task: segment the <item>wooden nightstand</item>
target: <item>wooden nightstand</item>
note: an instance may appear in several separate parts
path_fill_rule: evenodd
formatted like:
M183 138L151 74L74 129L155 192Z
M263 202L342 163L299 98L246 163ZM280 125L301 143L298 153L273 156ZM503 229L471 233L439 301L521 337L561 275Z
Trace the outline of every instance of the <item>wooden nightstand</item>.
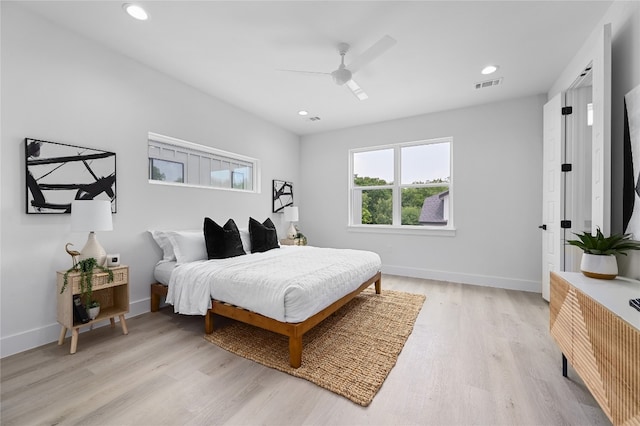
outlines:
M70 354L76 353L79 331L79 327L90 326L96 322L109 319L113 328L115 324L115 316L119 317L123 334L128 334L125 318L125 314L129 312L129 270L127 265L110 268L113 272L113 281L108 283L108 274L103 272L95 272L92 279L93 285L93 293L92 298L100 302L100 313L95 319L86 323L74 323L73 306L73 295L80 294L80 273L72 273L68 274L68 284L64 291L61 295L65 271L57 271L57 321L62 325L58 344L63 345L68 329L72 331Z
M306 238L304 240L299 238L292 239L288 238L284 238L286 239L281 239L279 240L281 245L296 245L300 246L307 245Z

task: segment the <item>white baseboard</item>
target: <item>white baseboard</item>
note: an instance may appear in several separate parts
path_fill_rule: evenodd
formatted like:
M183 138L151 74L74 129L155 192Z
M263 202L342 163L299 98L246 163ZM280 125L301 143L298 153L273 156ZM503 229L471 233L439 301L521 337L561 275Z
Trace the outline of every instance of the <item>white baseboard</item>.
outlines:
M60 326L57 322L40 328L29 330L0 338L0 358L2 358L59 340ZM145 298L140 300L130 303L130 310L126 318L134 317L150 311L150 298ZM106 320L94 324L94 328L102 327L111 323ZM82 328L80 332L88 331L90 328ZM129 326L129 330L135 332Z
M383 265L382 272L387 274L434 280L453 282L474 285L524 291L530 292L541 293L541 282L521 279L469 274L444 271L430 270L418 268L389 265Z
M468 284L541 293L541 282L500 277L456 273L390 265L383 265L382 272L388 274ZM57 322L49 325L4 337L0 341L0 357L2 358L56 341L59 336L60 326ZM134 317L150 311L150 298L145 298L134 302L130 303L130 311L126 317ZM95 324L94 328L109 324L108 320ZM136 330L129 328L132 333ZM81 332L88 330L83 328Z

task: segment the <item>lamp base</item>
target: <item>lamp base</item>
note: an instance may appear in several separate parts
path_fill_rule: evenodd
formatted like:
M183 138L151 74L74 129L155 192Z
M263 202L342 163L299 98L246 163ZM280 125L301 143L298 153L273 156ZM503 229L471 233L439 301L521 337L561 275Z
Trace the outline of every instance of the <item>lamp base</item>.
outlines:
M81 253L78 260L82 260L90 258L95 258L98 266L103 266L105 262L106 258L106 252L102 246L99 243L94 232L90 232L88 238L87 242L81 251Z
M289 239L293 239L297 236L298 232L293 223L292 221L289 228L287 231L287 236Z

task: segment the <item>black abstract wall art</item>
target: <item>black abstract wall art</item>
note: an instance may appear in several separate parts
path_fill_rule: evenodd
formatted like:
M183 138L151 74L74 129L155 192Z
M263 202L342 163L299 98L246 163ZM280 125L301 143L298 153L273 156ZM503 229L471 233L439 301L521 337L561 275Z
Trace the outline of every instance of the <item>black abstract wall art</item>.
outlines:
M290 182L279 180L273 180L273 208L272 210L274 213L283 212L284 207L291 206L293 205L293 184Z
M624 156L623 201L623 227L624 233L633 234L635 240L640 240L640 86L638 86L625 95L624 104Z
M112 152L48 141L26 138L25 142L26 182L26 214L51 214L70 213L72 201L93 199L110 200L113 214L116 212L116 154Z

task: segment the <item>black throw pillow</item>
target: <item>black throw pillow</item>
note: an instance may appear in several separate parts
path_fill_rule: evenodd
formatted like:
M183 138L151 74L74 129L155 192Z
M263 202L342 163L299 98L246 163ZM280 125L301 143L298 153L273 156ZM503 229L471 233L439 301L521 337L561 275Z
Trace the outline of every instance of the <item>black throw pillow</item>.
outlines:
M233 220L230 218L222 228L214 221L207 217L204 220L204 235L208 259L220 259L238 256L245 254L238 228Z
M264 252L279 247L276 228L272 221L268 217L262 224L250 217L249 222L249 229L252 251L253 252Z

